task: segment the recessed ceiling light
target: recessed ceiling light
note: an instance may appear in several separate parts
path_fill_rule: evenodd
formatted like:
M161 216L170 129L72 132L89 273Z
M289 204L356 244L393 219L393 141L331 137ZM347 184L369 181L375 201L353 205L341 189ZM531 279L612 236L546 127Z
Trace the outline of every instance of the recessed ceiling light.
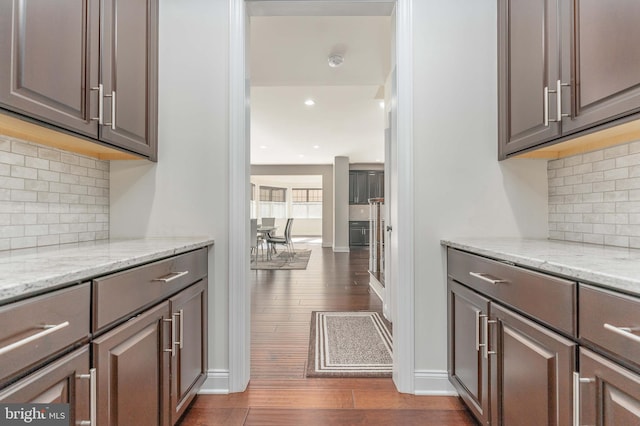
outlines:
M312 106L315 105L315 101L312 99L309 99L305 100L304 104L308 106Z
M262 145L261 144L260 149L267 149L267 146L266 145Z
M318 145L314 145L313 147L314 149L318 149L321 147Z
M303 158L304 156L304 154L299 154L298 157Z
M385 102L384 101L380 101L379 104L380 108L384 109L385 105Z

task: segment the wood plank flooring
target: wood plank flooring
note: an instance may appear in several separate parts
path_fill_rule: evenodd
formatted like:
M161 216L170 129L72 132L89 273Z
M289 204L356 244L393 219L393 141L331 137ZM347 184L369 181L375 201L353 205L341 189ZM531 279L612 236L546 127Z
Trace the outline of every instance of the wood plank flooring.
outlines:
M319 310L333 311L382 310L381 302L368 288L368 250L354 250L350 253L335 253L330 249L314 244L303 246L298 243L297 248L312 248L312 253L307 270L277 271L251 271L252 283L252 316L251 381L246 392L226 395L199 395L182 420L179 426L248 425L395 425L477 425L458 398L418 396L398 393L391 379L370 378L350 379L328 378L305 378L305 368L307 360L311 312Z

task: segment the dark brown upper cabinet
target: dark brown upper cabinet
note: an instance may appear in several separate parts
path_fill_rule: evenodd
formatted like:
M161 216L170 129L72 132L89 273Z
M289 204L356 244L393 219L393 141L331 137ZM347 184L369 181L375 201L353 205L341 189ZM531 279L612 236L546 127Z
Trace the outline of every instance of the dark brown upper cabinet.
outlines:
M562 141L613 125L634 117L640 117L640 72L640 3L626 0L615 0L604 2L596 0L498 0L498 44L499 66L498 70L499 126L499 160L532 148Z
M158 0L63 0L52 2L33 0L8 0L0 3L0 107L37 120L155 160L157 135L157 52Z

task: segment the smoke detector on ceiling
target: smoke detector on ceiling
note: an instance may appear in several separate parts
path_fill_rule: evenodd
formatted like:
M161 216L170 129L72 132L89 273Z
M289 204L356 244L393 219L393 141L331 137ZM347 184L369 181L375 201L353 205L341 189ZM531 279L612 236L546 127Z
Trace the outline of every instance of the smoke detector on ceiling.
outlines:
M333 54L328 57L328 63L330 67L334 68L338 67L342 65L344 61L344 57L341 55L337 54Z

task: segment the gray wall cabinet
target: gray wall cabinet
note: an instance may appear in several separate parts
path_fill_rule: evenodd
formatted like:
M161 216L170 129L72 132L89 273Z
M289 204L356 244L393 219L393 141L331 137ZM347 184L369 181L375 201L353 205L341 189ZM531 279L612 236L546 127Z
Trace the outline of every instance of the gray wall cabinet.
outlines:
M155 160L157 136L157 78L158 0L97 0L44 2L8 0L0 3L0 107L40 121Z
M602 2L586 0L498 0L499 85L499 158L503 159L510 155L544 144L549 144L594 131L640 115L640 48L640 28L637 24L640 20L640 3L621 0Z
M368 204L368 200L371 198L380 198L384 197L384 171L352 170L349 173L349 204Z

